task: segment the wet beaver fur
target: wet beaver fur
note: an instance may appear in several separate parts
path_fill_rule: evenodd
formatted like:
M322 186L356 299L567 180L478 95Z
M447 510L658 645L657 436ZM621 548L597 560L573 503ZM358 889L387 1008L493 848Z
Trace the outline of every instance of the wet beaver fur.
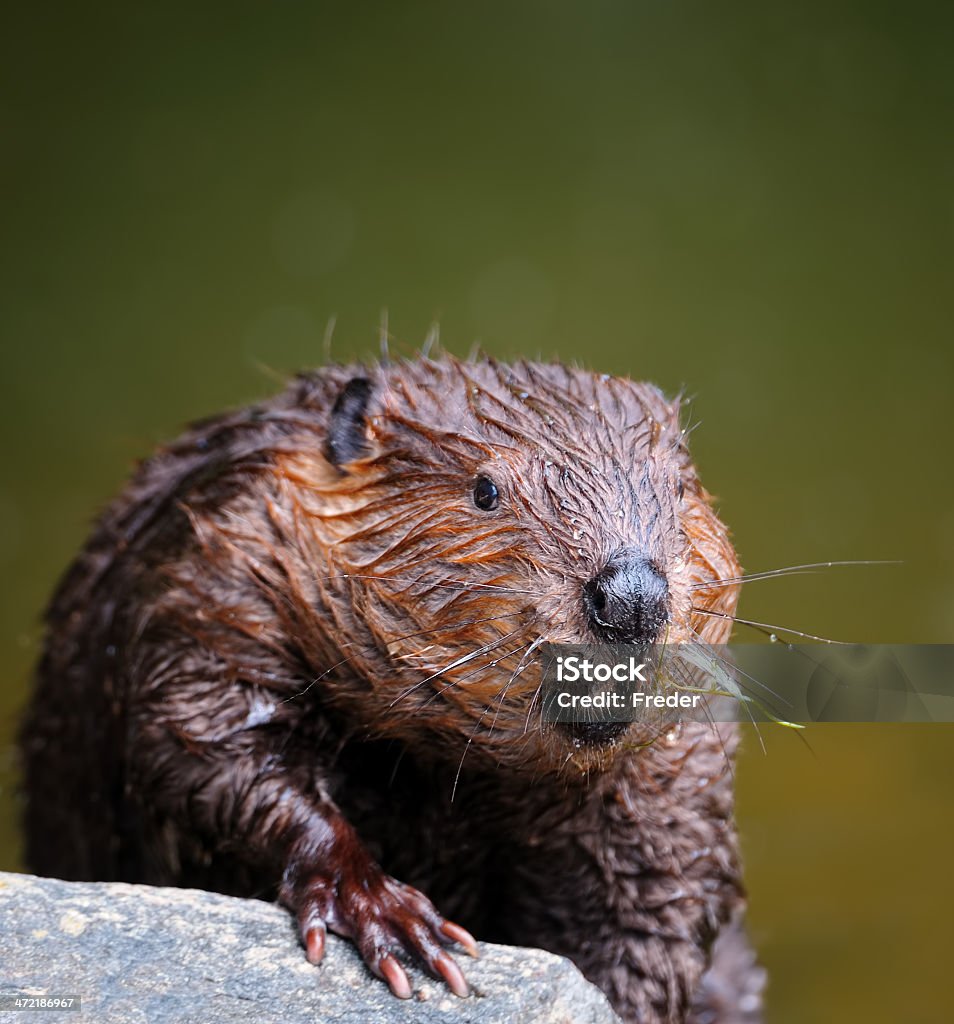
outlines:
M541 640L647 642L654 639L726 641L734 608L738 588L705 584L739 577L737 557L688 456L677 407L652 386L559 365L441 357L375 365L334 366L301 375L271 401L200 423L145 462L103 517L52 599L35 693L23 725L28 866L64 878L194 886L280 900L296 916L309 960L321 959L326 928L353 939L370 969L402 997L412 993L401 962L410 957L464 996L467 981L447 948L484 940L540 947L570 957L630 1022L758 1020L761 976L739 926L743 905L729 765L737 742L734 726L684 725L645 747L596 728L589 734L541 722L533 655Z

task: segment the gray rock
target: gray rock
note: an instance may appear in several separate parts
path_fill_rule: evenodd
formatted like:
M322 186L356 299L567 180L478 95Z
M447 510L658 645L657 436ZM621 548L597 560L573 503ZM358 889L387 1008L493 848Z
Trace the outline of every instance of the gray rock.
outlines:
M280 906L199 891L112 883L75 883L0 872L0 1000L14 994L80 996L81 1012L44 1011L38 1020L51 1024L54 1020L153 1024L243 1022L294 1024L395 1024L402 1022L469 1024L619 1024L604 996L565 959L540 951L482 944L480 960L458 957L474 993L462 1001L424 974L411 972L416 996L405 1002L392 997L384 984L370 975L349 943L329 936L325 960L319 968L306 963L289 915ZM28 1020L0 1011L0 1019Z

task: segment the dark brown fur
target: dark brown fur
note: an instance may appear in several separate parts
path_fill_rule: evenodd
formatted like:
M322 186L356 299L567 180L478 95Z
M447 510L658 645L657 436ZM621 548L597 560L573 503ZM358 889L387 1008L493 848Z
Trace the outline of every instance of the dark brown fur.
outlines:
M575 643L589 638L579 589L621 547L639 547L665 569L671 595L670 638L724 642L730 622L691 609L692 584L739 576L737 558L686 453L676 407L650 386L549 364L460 362L447 357L374 367L335 367L304 375L267 404L201 423L142 465L121 497L108 508L53 599L36 692L21 734L26 768L28 861L33 870L62 877L189 885L280 899L297 915L311 955L319 955L324 925L353 938L372 970L398 990L393 952L404 949L455 986L444 914L485 939L541 947L570 956L630 1022L682 1021L693 1010L698 1020L755 1020L759 975L733 923L716 947L714 972L702 984L719 930L739 917L743 905L728 768L737 741L733 727L689 725L642 749L625 742L582 748L540 721L531 644L540 638ZM473 480L484 473L500 485L500 509L482 512L472 502ZM696 591L707 608L732 614L736 587Z

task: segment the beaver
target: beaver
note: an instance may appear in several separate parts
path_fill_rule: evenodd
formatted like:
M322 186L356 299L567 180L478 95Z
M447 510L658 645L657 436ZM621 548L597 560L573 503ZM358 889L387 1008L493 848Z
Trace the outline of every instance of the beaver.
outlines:
M539 947L571 958L628 1022L756 1020L761 976L740 925L744 899L733 814L731 763L738 740L732 724L685 723L648 743L632 743L625 726L547 724L541 717L534 653L542 642L648 643L658 638L714 644L727 640L740 572L735 552L689 457L678 403L648 384L559 364L424 356L326 367L299 375L270 401L197 423L140 465L125 490L105 511L50 603L35 689L22 725L27 862L38 873L68 878L189 886L278 900L294 914L308 960L321 960L327 929L353 940L369 969L402 998L413 994L404 964L414 961L463 997L469 989L451 947L475 953L475 939Z

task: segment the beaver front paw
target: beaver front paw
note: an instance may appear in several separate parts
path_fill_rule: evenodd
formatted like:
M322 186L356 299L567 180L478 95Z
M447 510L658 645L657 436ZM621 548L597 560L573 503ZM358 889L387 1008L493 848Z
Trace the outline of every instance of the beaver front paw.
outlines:
M353 941L371 972L386 981L395 996L404 999L412 996L410 981L398 958L408 957L424 966L433 977L444 980L455 996L467 997L469 989L463 973L444 947L458 942L471 956L477 956L476 941L465 929L444 919L422 893L385 874L372 863L363 865L363 870L336 873L320 872L301 875L299 882L283 894L283 900L296 914L301 938L309 961L317 965L324 955L326 929Z

